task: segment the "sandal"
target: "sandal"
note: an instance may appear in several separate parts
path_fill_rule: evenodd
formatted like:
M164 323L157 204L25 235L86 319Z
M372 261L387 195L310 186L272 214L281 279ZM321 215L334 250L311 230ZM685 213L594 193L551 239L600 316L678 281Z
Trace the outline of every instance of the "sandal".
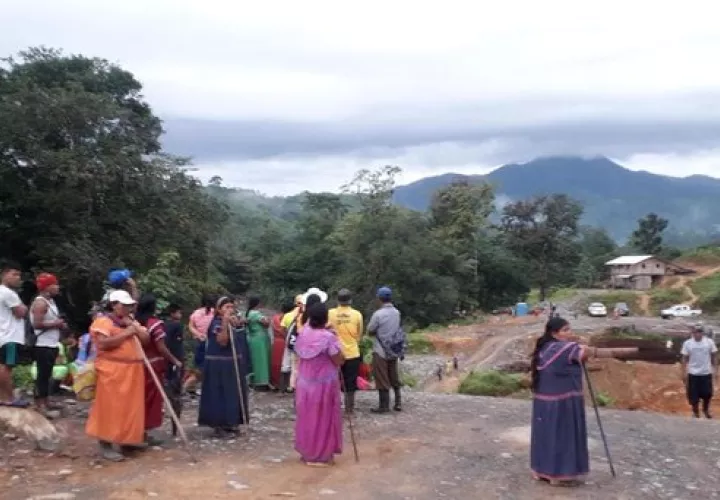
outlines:
M16 399L10 402L0 402L0 406L4 406L8 407L19 408L24 409L29 407L30 406L30 402L20 399Z

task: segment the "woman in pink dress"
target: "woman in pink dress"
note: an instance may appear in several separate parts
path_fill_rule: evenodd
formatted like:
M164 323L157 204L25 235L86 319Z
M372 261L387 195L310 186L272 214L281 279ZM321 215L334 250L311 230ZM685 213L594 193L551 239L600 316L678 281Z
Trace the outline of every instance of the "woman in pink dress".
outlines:
M326 466L333 463L334 455L341 454L343 437L340 390L338 367L343 364L344 360L337 337L326 328L328 320L328 311L325 304L319 303L312 306L308 312L309 321L297 339L295 353L299 359L296 387L296 426L295 447L306 464L316 466Z

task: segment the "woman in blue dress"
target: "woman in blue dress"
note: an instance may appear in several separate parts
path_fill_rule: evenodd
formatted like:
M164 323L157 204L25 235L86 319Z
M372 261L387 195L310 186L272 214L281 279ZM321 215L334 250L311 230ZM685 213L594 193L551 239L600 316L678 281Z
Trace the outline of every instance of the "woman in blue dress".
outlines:
M553 317L547 323L544 335L538 339L531 361L533 400L531 431L531 469L535 479L548 481L554 485L577 485L589 472L589 458L583 386L583 375L582 364L590 357L620 357L637 351L637 349L601 349L584 346L571 340L572 334L568 321L559 317Z
M208 329L207 342L203 367L203 377L198 420L198 425L212 427L217 435L237 434L240 425L247 424L249 414L246 359L240 347L244 341L236 328L239 321L235 314L234 301L228 297L222 297L217 302L214 316ZM242 402L238 388L238 377L242 388ZM235 361L231 340L231 334L235 345ZM236 373L236 361L240 374Z

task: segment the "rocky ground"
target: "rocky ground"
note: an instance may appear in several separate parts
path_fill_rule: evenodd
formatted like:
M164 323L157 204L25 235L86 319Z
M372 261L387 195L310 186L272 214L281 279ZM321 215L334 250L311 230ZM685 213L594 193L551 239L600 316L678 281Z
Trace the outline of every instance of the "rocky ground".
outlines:
M23 439L2 442L4 452L0 469L3 499L132 499L151 498L205 499L240 498L256 499L275 498L412 499L465 498L512 499L538 498L706 499L720 497L720 424L714 421L694 420L641 412L601 411L618 477L611 478L593 415L588 414L591 439L592 472L586 485L574 490L558 489L531 480L528 469L528 453L530 405L525 401L414 392L407 396L406 412L385 416L372 416L367 412L374 402L374 394L362 393L355 423L361 462L354 461L347 431L345 452L332 469L312 469L301 464L292 448L292 407L290 399L272 394L255 395L254 423L247 437L224 441L210 439L205 431L192 426L195 409L190 407L185 417L198 463L193 465L179 443L171 441L167 448L149 450L122 464L107 464L96 459L94 445L83 437L80 420L70 419L60 422L70 438L65 450L55 455L36 451Z

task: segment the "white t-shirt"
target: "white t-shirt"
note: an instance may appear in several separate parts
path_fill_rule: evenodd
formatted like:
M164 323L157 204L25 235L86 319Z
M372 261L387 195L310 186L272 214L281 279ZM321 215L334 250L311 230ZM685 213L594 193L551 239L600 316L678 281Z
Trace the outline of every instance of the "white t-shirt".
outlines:
M712 374L712 370L711 355L719 350L713 341L704 336L701 340L697 341L693 338L686 340L683 344L681 354L688 357L688 361L687 370L689 375L708 375Z
M24 344L25 330L24 319L15 317L12 310L23 303L16 292L4 285L0 285L0 346L10 342Z

